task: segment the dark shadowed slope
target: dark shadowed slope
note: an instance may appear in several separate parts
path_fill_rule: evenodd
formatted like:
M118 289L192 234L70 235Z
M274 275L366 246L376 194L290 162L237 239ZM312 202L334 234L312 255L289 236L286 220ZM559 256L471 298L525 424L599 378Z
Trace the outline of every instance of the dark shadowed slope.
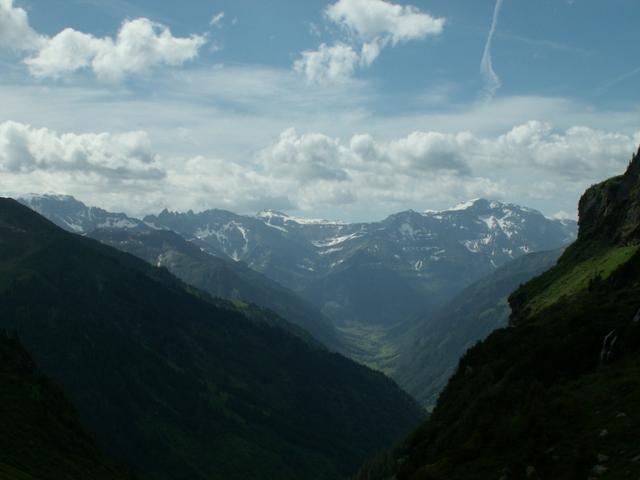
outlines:
M387 378L258 318L249 318L229 303L218 301L183 284L165 270L87 238L68 233L13 200L0 199L0 328L15 329L41 369L61 386L78 411L81 420L106 452L137 469L143 479L336 479L351 473L363 458L381 448L417 422L422 415L418 405Z
M217 297L241 300L271 309L285 319L305 329L315 338L330 348L340 351L341 345L336 332L329 319L320 313L316 307L280 285L248 267L244 263L210 255L172 231L164 230L137 231L121 229L100 229L90 232L89 236L106 244L135 255L154 265L166 268L183 281Z
M541 479L624 479L640 477L640 152L634 158L626 173L590 188L580 200L580 233L577 241L565 251L555 267L518 289L509 299L513 310L509 328L498 330L464 356L455 374L440 397L431 418L392 453L381 457L364 467L359 478L438 479L536 478Z
M83 480L87 479L104 480L124 479L125 475L117 471L101 454L79 423L76 413L59 388L38 372L29 355L14 336L0 330L0 478L10 480Z

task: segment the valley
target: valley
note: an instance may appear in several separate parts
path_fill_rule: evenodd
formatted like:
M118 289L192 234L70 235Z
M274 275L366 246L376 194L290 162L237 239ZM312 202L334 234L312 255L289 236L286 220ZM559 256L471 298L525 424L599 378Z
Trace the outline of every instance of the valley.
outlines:
M640 70L637 66L639 0L470 1L426 0L188 0L0 0L0 480L640 480Z

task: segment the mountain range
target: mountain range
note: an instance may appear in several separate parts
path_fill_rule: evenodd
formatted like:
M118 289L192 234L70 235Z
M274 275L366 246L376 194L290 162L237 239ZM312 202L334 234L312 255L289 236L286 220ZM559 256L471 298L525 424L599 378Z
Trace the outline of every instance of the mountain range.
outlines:
M399 212L377 223L350 223L303 219L270 210L263 211L254 216L240 215L222 210L178 213L165 210L157 215L150 215L141 220L85 205L71 197L52 195L26 197L19 200L65 229L85 234L96 229L115 228L138 232L156 229L173 231L212 255L241 262L301 296L337 324L394 325L427 308L441 306L467 286L492 272L500 266L526 253L555 249L566 245L575 239L576 225L575 221L548 219L539 212L523 207L480 199L440 212Z

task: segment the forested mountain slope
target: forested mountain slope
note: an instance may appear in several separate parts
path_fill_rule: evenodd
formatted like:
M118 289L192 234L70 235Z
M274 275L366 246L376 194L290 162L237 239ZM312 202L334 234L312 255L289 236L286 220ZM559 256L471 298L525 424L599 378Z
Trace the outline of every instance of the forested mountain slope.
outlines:
M123 480L127 478L105 459L78 421L76 413L60 389L40 373L30 357L15 336L0 330L0 478L10 480L83 480L87 479L104 480Z
M137 256L154 265L165 268L182 280L216 297L241 300L271 309L286 320L303 328L319 341L330 348L337 350L341 350L341 343L335 330L329 319L322 315L316 307L276 282L249 268L244 263L206 253L174 232L167 230L157 230L135 231L128 229L96 229L87 235L101 242Z
M509 328L498 330L464 356L455 374L440 397L431 418L394 451L371 462L362 469L359 479L471 479L504 478L577 479L594 478L613 479L636 478L640 475L640 246L640 152L634 156L626 173L590 188L580 200L579 239L566 250L556 266L518 289L509 299L513 310Z

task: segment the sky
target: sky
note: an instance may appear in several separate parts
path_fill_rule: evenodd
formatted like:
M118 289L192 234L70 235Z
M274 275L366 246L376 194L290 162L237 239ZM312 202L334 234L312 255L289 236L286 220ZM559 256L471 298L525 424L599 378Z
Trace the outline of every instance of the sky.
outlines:
M640 62L637 39L638 0L416 0L412 1L360 0L182 0L0 0L0 196L50 192L74 195L88 204L140 216L166 208L179 211L221 208L247 214L270 208L301 216L356 221L378 220L401 210L441 209L478 197L536 208L549 217L575 217L578 199L586 187L622 172L640 143Z

